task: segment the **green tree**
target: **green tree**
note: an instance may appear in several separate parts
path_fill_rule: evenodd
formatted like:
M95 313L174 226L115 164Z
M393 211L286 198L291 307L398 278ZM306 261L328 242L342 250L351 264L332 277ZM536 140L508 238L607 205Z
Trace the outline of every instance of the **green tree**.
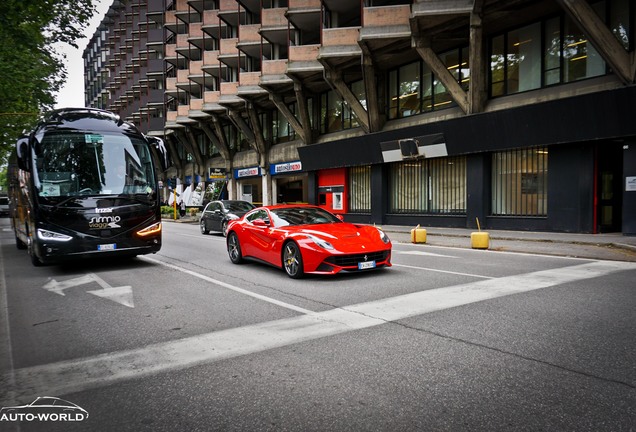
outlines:
M82 32L95 12L94 0L3 0L0 9L0 166L4 164L19 135L25 130L32 127L41 113L53 108L55 104L55 95L60 89L66 79L65 56L56 53L54 46L59 43L66 43L77 48L77 40L83 37Z

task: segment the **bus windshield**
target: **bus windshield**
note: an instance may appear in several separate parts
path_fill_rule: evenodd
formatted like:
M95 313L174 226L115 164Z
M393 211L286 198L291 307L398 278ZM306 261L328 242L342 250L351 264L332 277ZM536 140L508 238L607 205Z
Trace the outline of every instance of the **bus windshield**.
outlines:
M53 203L76 196L125 195L141 195L150 198L155 188L155 179L150 150L147 144L140 139L119 134L71 131L45 133L33 153L35 170L34 181L40 198Z

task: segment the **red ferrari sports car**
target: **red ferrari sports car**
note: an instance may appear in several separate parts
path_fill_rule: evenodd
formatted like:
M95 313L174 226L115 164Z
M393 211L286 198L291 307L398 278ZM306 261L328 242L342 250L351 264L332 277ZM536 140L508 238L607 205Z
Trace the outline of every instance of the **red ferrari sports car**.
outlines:
M241 219L230 221L227 233L227 249L231 261L236 264L240 263L245 259L260 261L284 269L291 278L301 278L305 273L324 274L335 274L342 271L359 271L391 266L391 241L383 231L373 226L359 225L344 222L333 214L319 207L307 205L276 205L257 208L245 214Z

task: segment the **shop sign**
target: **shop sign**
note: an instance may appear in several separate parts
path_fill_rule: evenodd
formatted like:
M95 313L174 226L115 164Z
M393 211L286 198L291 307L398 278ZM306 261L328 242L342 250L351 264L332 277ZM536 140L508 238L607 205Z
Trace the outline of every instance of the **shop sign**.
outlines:
M296 161L292 162L276 164L272 164L270 167L270 174L274 175L278 174L282 174L290 172L295 172L302 171L302 165L301 161Z
M260 167L256 166L258 167L253 167L241 169L236 169L234 173L234 177L237 178L251 177L256 176L260 176L261 174Z
M222 180L226 179L227 175L227 172L225 168L209 168L208 178L210 181L215 180Z
M626 179L626 187L625 191L636 191L636 176L627 176Z

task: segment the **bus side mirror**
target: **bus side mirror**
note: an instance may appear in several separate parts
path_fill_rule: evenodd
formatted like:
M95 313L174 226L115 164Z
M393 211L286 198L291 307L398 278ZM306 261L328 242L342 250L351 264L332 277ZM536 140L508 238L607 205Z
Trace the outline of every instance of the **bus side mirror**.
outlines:
M162 167L164 171L168 168L168 152L166 147L162 139L157 137L151 136L146 135L145 137L149 144L154 147L157 151Z
M30 171L28 162L29 158L29 151L28 136L23 136L18 139L16 146L16 151L18 168L25 171Z

